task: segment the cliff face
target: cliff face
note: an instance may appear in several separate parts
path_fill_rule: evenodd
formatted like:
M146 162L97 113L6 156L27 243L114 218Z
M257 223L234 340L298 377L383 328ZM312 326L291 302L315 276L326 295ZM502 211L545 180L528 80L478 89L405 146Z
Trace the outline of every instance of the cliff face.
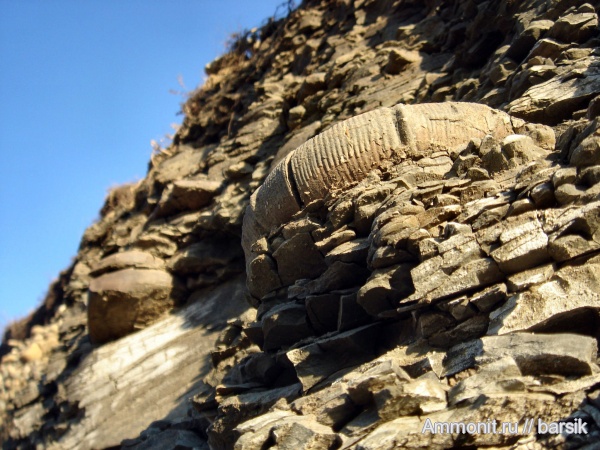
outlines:
M597 4L571 0L475 1L306 1L286 18L242 37L230 52L207 66L208 81L184 105L185 120L171 147L152 157L145 180L112 191L101 211L101 219L85 232L76 259L53 286L43 306L31 317L8 330L2 345L0 422L5 448L253 448L461 448L465 446L504 448L579 448L600 438L597 349L600 302L600 66ZM492 423L518 423L518 432L431 432L435 423ZM585 422L588 434L545 434L527 426L529 420Z

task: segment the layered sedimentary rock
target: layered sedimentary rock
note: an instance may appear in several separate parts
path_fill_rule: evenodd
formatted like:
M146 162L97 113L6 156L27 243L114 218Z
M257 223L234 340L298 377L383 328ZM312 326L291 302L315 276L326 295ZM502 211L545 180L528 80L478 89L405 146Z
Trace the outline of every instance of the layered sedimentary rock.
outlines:
M600 437L598 338L600 334L600 160L597 4L563 0L533 0L522 2L432 2L369 0L352 2L306 1L284 19L272 21L238 41L229 53L207 66L208 81L184 104L185 119L171 146L153 157L145 180L110 192L98 222L85 231L77 258L52 287L43 305L32 317L9 328L2 345L0 427L5 448L312 448L592 448ZM516 432L431 432L433 424L495 421L516 427ZM584 424L586 433L538 433L526 420Z

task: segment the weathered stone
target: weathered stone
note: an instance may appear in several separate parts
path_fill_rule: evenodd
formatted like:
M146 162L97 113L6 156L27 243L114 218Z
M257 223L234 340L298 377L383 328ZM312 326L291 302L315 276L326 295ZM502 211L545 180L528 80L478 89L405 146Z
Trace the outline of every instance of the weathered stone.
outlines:
M421 336L427 338L431 336L438 331L446 329L452 326L456 325L456 321L449 315L439 311L434 311L430 312L426 312L420 315L418 319L418 324L417 328Z
M183 430L167 429L169 430L159 431L155 434L150 436L142 442L132 445L125 445L123 448L135 450L145 450L163 448L175 448L183 450L189 449L208 450L209 446L207 442L195 433L187 430Z
M589 13L574 13L565 15L559 18L548 32L548 37L559 39L564 42L572 42L583 43L596 34L598 34L598 16L593 12Z
M272 258L266 254L262 254L253 259L248 267L247 280L247 284L250 294L261 300L266 295L281 286L281 281L277 273L275 264Z
M211 367L209 354L214 348L219 332L213 330L223 328L228 321L241 316L248 308L243 296L244 289L244 277L238 277L216 287L200 291L180 310L165 316L161 320L138 332L79 354L83 357L77 368L63 387L66 396L86 409L86 423L72 423L61 437L61 447L69 449L84 448L89 449L117 446L123 439L135 437L153 421L167 417L176 418L185 416L187 407L181 403L181 399L190 397L206 385L198 379L199 374L207 374Z
M564 205L581 202L586 200L586 191L572 184L566 183L557 188L555 192L555 196L559 204Z
M158 166L156 172L156 181L163 185L175 180L180 180L201 170L205 164L205 156L203 152L186 145L180 145L176 154L170 158L163 160Z
M583 265L565 266L557 271L549 281L512 297L502 306L490 315L491 322L487 334L504 334L515 331L532 329L541 330L546 326L553 330L560 329L569 331L577 328L570 318L575 317L586 308L596 308L600 299L600 270L598 261L593 258Z
M372 324L318 340L309 345L288 351L285 356L293 365L297 375L305 391L309 389L339 370L365 362L374 356L378 325Z
M357 302L366 312L375 317L382 312L388 310L396 308L399 304L400 300L406 297L412 293L413 289L410 277L412 265L408 264L402 264L374 271L368 281L358 292Z
M324 425L337 429L354 417L358 411L357 405L351 400L346 387L340 383L332 385L309 396L302 397L296 400L290 405L292 410L302 415L314 414L318 422Z
M96 277L107 272L129 268L148 269L156 269L160 270L165 268L165 264L163 260L148 253L136 250L127 251L113 254L102 259L99 263L95 265L90 275Z
M285 410L283 417L278 415L279 410L274 407L278 403L285 403L295 400L299 395L301 388L299 382L287 386L274 388L266 390L251 391L236 395L230 396L220 400L218 410L222 419L213 425L213 430L208 430L210 448L234 448L234 444L241 434L247 434L252 440L256 438L261 439L264 432L267 437L272 423L270 419L271 413L276 417L282 418L291 413ZM218 431L224 426L229 426L229 432L224 435ZM262 445L260 439L256 445ZM251 436L258 431L257 435ZM262 418L264 420L253 420Z
M98 225L86 232L75 266L61 275L41 307L22 328L15 326L0 350L0 427L10 435L9 447L83 449L141 445L173 447L177 430L209 435L212 448L288 448L592 448L600 438L593 338L600 335L597 255L600 242L597 100L599 68L595 6L570 0L546 2L394 2L371 0L364 2L305 2L288 16L236 39L231 52L209 67L206 83L182 106L186 116L172 146L153 156L147 179L109 195ZM142 250L160 262L110 262L93 276L104 276L115 270L163 270L160 261L170 259L169 270L184 276L189 289L212 284L189 295L189 306L134 334L94 349L86 335L83 296L102 255L118 259L133 249ZM506 422L522 426L524 414L547 421L583 419L590 433L563 435L426 431L425 424ZM372 317L356 301L357 293L394 265L407 263L406 282L394 287L392 274L383 292L408 291L389 300L391 311L377 303L381 286L373 286ZM238 276L234 290L224 280L242 270L238 236L242 230L250 300L259 310L242 315L247 295ZM382 360L381 353L413 378L372 371L370 381L353 385L354 403L346 389ZM209 200L197 198L196 180L215 180L220 189ZM470 341L486 332L504 334L493 351L484 339ZM513 337L523 330L551 335L547 342ZM209 419L195 419L186 399L196 394L195 408ZM285 249L301 233L311 256L300 247ZM47 338L29 326L58 327ZM512 112L513 117L467 101L484 103ZM236 248L231 259L220 254L229 241ZM206 249L193 255L190 247L205 242ZM368 238L372 244L353 247L357 238ZM417 56L413 62L397 59L405 54ZM451 385L449 406L442 392ZM563 332L579 335L572 343ZM446 352L448 345L469 344ZM187 427L176 421L189 415ZM547 124L530 124L515 116Z
M473 234L461 233L450 237L441 242L438 246L438 251L442 258L442 262L441 267L446 273L455 271L456 269L470 261L477 259L483 255L479 246Z
M507 278L507 285L509 292L513 292L525 290L534 285L542 283L549 280L552 276L554 274L555 268L553 264L548 264L515 274Z
M301 105L297 105L289 110L288 120L287 124L290 129L294 129L298 127L306 113L306 108Z
M325 257L325 262L329 265L336 261L340 261L348 263L362 263L366 262L367 257L370 245L369 239L359 239L352 241L346 242L328 252Z
M238 426L234 431L242 436L235 442L234 450L248 450L264 447L271 438L279 448L292 448L300 444L306 449L317 450L325 450L333 447L339 439L331 429L318 423L313 415L299 416L289 412L275 411L248 421Z
M456 326L445 330L439 331L427 339L428 343L434 347L441 348L447 348L458 343L485 335L490 321L486 315L476 315L460 323Z
M487 286L501 281L504 277L497 264L490 258L481 258L470 261L456 270L438 286L425 294L426 298L431 301L462 293L473 289ZM409 298L416 298L416 293Z
M208 270L213 270L219 267L232 266L234 261L237 260L240 267L243 254L240 247L230 240L223 238L214 238L201 241L184 248L177 252L168 262L167 266L169 270L175 273L183 275L201 273Z
M554 193L554 188L550 182L548 182L539 184L531 189L530 195L534 202L536 206L541 209L549 207L554 205L556 201Z
M591 167L586 167L582 169L579 177L583 183L590 187L600 183L600 166L589 166Z
M24 350L21 354L21 359L25 362L31 362L40 360L44 356L41 348L38 344L34 342Z
M297 234L302 232L305 233L309 233L316 229L320 227L320 224L316 221L308 217L303 217L301 219L287 223L281 230L284 239L288 240Z
M389 245L377 247L371 246L369 250L368 265L374 269L380 269L401 263L412 262L416 260L413 254L401 249L397 249ZM406 246L410 246L409 242Z
M452 435L443 433L422 433L423 428L427 423L424 417L407 416L398 418L380 425L357 443L355 447L359 450L390 450L397 448L398 442L406 443L411 448L450 448L453 444ZM426 416L430 420L438 420L441 422L450 420L450 414L445 414L438 419L434 416Z
M528 198L517 200L511 204L506 214L506 217L516 216L530 211L534 210L536 205Z
M327 237L322 240L316 242L315 245L322 253L326 253L338 246L346 242L352 241L356 236L356 232L351 229L340 229L342 230L337 230Z
M312 327L320 333L335 331L338 326L338 317L340 309L340 295L338 294L326 293L328 294L314 295L306 297L305 304L308 316Z
M263 352L251 354L240 361L224 376L220 386L216 386L216 394L221 395L242 390L249 386L259 387L272 385L283 370L271 355Z
M597 345L594 339L586 336L570 334L550 334L517 333L503 336L487 336L480 339L458 344L449 350L444 361L444 376L455 374L471 367L487 365L506 357L513 359L522 375L532 375L553 374L579 376L588 375L596 371L595 359Z
M477 309L473 306L466 296L464 296L459 298L444 302L440 302L440 303L436 305L440 310L450 313L454 319L458 321L462 321L474 316L477 312Z
M331 209L329 213L328 218L336 229L347 223L349 223L353 220L354 212L354 206L352 200L341 200L334 205Z
M502 142L502 150L509 159L514 159L517 164L524 164L545 157L547 152L536 146L532 138L528 136L520 135L509 135Z
M492 258L496 261L503 272L509 274L528 269L536 266L547 261L549 257L547 249L548 239L537 219L534 217L532 221L523 223L503 232L500 236L500 241L504 244L491 253Z
M172 309L176 304L180 294L176 281L167 272L156 270L147 270L130 268L106 274L92 280L89 289L88 324L92 341L101 343L119 338L145 327L159 318L163 313Z
M346 263L339 261L335 261L317 278L304 283L297 284L289 288L288 292L290 296L300 298L305 298L309 295L322 293L354 287L356 287L364 282L369 275L369 271L365 267L350 263Z
M302 102L305 98L318 92L326 87L326 73L313 73L307 77L306 77L298 92L297 97L298 102Z
M417 52L413 52L407 51L403 49L392 49L388 55L388 60L387 64L384 69L387 73L394 74L399 74L408 65L413 64L418 62L422 59Z
M373 401L373 394L385 389L387 385L392 385L411 381L410 376L400 367L396 363L393 359L384 356L372 362L364 364L345 376L348 381L347 391L349 396L354 403L358 405L367 405Z
M317 278L326 268L323 256L316 248L313 240L309 233L302 232L295 235L290 239L281 244L273 254L273 256L277 263L278 273L283 285L292 285L296 280L304 278Z
M586 100L597 94L598 90L596 82L597 78L597 61L589 60L584 64L588 67L580 69L585 76L573 78L573 71L568 69L560 71L558 75L531 87L521 96L512 101L508 106L508 110L511 114L521 118L542 121L547 124L554 124L571 117L573 112L577 111ZM536 45L531 52L546 57L555 58L568 46L549 39L541 39ZM590 142L576 152L591 155L596 155L594 159L587 157L575 156L575 151L571 159L573 165L591 165L598 164L598 157L594 143Z
M371 317L357 301L357 293L350 294L341 296L339 304L339 311L337 323L337 331L344 331L361 326L367 323L371 322Z
M358 196L353 204L355 208L353 225L359 234L368 234L370 230L375 214L379 209L383 201L392 190L392 185L381 185L370 189L367 189Z
M530 51L536 42L553 26L554 22L550 20L535 20L530 23L514 40L507 51L507 56L514 59L516 62L522 60Z
M443 410L447 405L445 391L436 377L429 377L426 376L410 382L389 384L374 394L374 400L378 410L378 414L383 421L389 421L401 416L414 415L421 415Z
M267 351L289 346L305 338L314 334L314 332L308 322L306 310L304 306L292 303L288 303L272 309L262 318L262 326L264 338L263 348Z
M244 161L240 161L230 165L226 168L225 173L227 177L234 180L242 178L253 173L254 169L253 165Z
M503 153L499 142L497 142L491 135L487 135L482 141L479 153L483 167L491 174L496 173L509 168L509 165L507 159Z
M555 172L552 178L552 182L555 188L557 188L564 184L572 184L576 182L577 176L577 169L574 167L568 167L566 168L561 168Z
M214 197L218 194L222 187L222 182L205 179L185 179L175 181L164 190L155 210L152 215L156 218L167 216L183 211L192 211L197 210L209 204Z
M596 251L600 250L600 245L593 241L586 240L582 236L574 234L568 234L551 240L548 247L550 256L557 262L563 262Z

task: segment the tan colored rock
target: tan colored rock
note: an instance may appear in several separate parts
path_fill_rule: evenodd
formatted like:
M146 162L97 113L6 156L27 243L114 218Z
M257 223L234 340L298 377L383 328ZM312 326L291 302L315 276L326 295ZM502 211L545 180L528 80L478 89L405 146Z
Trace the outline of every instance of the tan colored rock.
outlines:
M121 252L110 255L102 259L99 263L95 265L89 274L96 277L105 273L129 268L146 269L155 269L160 270L165 268L165 264L163 260L149 253L136 250L128 250L130 251Z
M39 344L34 342L25 349L22 352L20 357L23 362L31 362L41 360L44 355L42 350Z
M222 182L205 179L185 179L183 180L177 180L166 188L163 192L160 200L153 214L156 218L170 215L185 211L191 211L199 209L207 205L218 194L222 187Z
M106 274L92 280L89 290L88 319L88 325L91 339L95 342L101 343L119 338L138 330L157 320L163 313L172 309L178 301L180 293L173 277L166 272L158 270L146 270L129 268Z

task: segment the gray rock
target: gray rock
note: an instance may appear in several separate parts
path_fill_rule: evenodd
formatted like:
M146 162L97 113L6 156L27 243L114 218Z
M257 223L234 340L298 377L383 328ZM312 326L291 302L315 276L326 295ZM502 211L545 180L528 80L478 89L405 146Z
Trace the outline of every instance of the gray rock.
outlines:
M318 278L299 284L297 284L289 288L288 293L290 297L305 298L309 295L317 294L354 287L357 287L367 279L369 272L365 267L351 263L346 263L339 261L334 261Z
M559 169L555 172L552 178L552 182L555 188L557 188L562 185L567 183L572 184L576 182L577 176L577 169L574 167L567 167Z
M578 167L594 166L600 164L600 138L595 133L584 139L573 151L571 155L571 164Z
M359 289L357 300L358 304L369 314L375 317L381 313L398 307L400 300L410 295L413 291L412 285L410 277L412 265L408 264L400 264L383 269L373 271L366 284Z
M306 311L311 325L318 333L322 333L334 331L338 328L338 317L340 310L340 294L327 293L325 294L308 296L305 300Z
M263 254L253 259L248 267L247 278L247 284L250 294L259 299L261 299L269 293L282 286L281 281L277 272L275 263L269 255Z
M168 429L149 437L149 438L138 444L130 446L124 446L124 448L135 450L167 450L175 448L182 450L208 450L209 446L207 442L195 433L187 430L178 430Z
M546 325L553 330L573 330L573 325L571 317L576 317L580 308L596 308L600 299L600 267L596 257L589 260L583 265L567 265L558 270L549 281L513 296L503 305L490 315L491 322L487 334L503 334L523 330L535 329L542 331Z
M343 369L360 364L374 357L379 325L371 324L362 327L317 340L312 344L288 351L285 356L293 365L297 375L305 391L316 385L331 375Z
M371 322L372 318L357 301L357 293L350 294L341 296L339 304L339 311L337 323L337 331L344 331L352 329Z
M267 351L289 346L305 338L314 334L314 332L308 322L306 310L304 306L292 303L288 303L271 309L262 319L262 326L264 338L263 349Z
M592 374L597 371L595 363L597 345L594 339L587 336L568 334L550 334L516 333L511 335L497 336L487 336L480 339L458 344L449 350L444 361L444 376L452 375L472 367L479 367L493 363L506 357L512 358L522 375L532 375L553 374L579 377Z
M304 232L297 234L279 246L273 254L273 256L277 263L278 273L283 285L292 285L296 280L304 278L315 278L322 274L326 267L323 256L317 249L311 236L309 233Z
M424 297L429 301L437 300L462 293L477 288L481 288L501 281L505 277L494 260L490 258L481 258L470 261L453 272L450 276L446 276L434 289L425 293ZM409 297L409 300L417 299L422 296L416 293Z
M531 137L522 135L509 135L502 142L502 152L510 159L514 159L517 164L523 164L540 159L544 158L548 153L536 145Z
M548 30L555 24L550 20L535 20L530 23L513 41L507 51L507 56L517 61L522 60L527 55L538 40L545 35Z

